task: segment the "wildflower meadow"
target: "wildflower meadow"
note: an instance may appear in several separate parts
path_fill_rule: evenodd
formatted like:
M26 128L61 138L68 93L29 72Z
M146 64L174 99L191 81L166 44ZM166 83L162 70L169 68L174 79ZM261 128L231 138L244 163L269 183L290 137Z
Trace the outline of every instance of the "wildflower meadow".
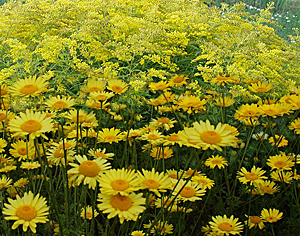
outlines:
M5 2L0 8L0 198L0 235L77 236L140 236L144 235L213 236L243 235L250 236L299 236L300 208L300 35L296 28L286 39L279 36L271 25L276 25L272 11L276 5L270 3L253 14L246 9L250 7L244 3L211 5L201 0L18 0Z

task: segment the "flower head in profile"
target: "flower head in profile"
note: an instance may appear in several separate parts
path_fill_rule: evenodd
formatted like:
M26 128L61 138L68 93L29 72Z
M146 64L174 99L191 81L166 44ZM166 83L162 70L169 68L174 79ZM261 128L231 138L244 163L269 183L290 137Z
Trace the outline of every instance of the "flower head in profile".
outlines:
M8 200L10 204L4 203L5 207L2 212L5 216L5 220L16 220L12 226L12 230L16 229L19 225L23 225L23 231L26 232L29 227L32 232L36 234L36 229L37 223L46 223L48 220L47 216L49 213L49 207L46 205L47 203L44 197L40 197L38 193L35 197L31 191L28 193L26 192L22 198L18 195L16 195L16 200L11 199L9 198Z
M151 228L150 232L151 234L160 235L172 234L173 232L173 226L172 224L168 224L168 222L161 221L159 220L158 222L154 221L150 221L150 223L148 224L144 224L144 228L149 229L147 228ZM154 223L154 227L153 225Z
M149 84L149 88L154 92L159 91L165 91L165 92L169 90L170 90L170 85L168 81L158 81L160 82L155 83L157 82L152 82Z
M2 175L2 177L0 179L0 190L10 187L12 182L12 179L9 178L4 175Z
M124 93L128 88L128 84L123 81L119 79L112 79L108 81L107 89L110 90L115 93L118 94Z
M50 110L59 111L66 109L68 109L73 108L71 107L75 105L75 100L70 97L65 97L61 96L57 95L59 96L48 98L45 102L46 105Z
M46 91L47 91L47 87L49 83L47 78L38 77L34 76L30 76L30 77L24 79L20 79L10 86L9 90L13 96L21 96L30 97L28 96L34 97L38 96L42 93Z
M211 228L213 232L215 232L221 235L225 235L227 236L231 234L234 235L242 233L243 227L241 222L238 222L238 218L234 218L233 214L229 219L225 214L223 217L221 216L212 217L212 221L209 222Z
M261 218L266 221L270 223L274 223L281 219L283 215L283 213L278 210L274 208L275 209L271 209L271 208L268 210L264 208L261 212Z
M24 136L29 135L30 140L40 136L45 137L43 138L48 139L45 135L44 133L52 131L53 127L53 124L51 118L47 117L46 118L46 113L36 112L34 112L30 110L26 110L26 112L24 113L20 113L20 116L15 117L14 119L10 121L9 126L9 130L14 133L13 136Z
M251 216L245 215L247 219L244 223L250 228L248 229L255 228L259 227L259 229L263 229L265 227L264 222L264 220L259 216Z
M271 90L273 87L271 83L264 82L258 81L257 83L253 83L249 86L248 87L249 90L256 93L265 93Z
M282 136L275 135L275 140L274 142L274 137L270 137L269 140L269 144L270 142L272 146L283 147L288 145L288 141L285 137L281 135Z
M69 179L70 183L71 182L75 180L76 185L80 185L83 182L84 185L88 185L90 189L91 188L95 190L97 182L100 182L100 175L106 170L110 169L111 167L110 163L108 163L106 159L99 158L92 160L88 160L86 156L76 155L76 159L79 163L80 164L73 163L69 163L73 168L68 171L68 174L72 174L72 175Z
M94 213L92 207L88 205L89 206L85 206L87 207L81 209L81 215L80 213L81 218L85 219L92 220L93 216L94 218L96 217L98 217L96 216L100 214L95 210L97 209L94 209Z
M190 78L186 77L188 76L182 75L177 74L173 76L169 81L170 86L182 87L185 84L187 84L187 80Z
M239 82L238 79L234 78L234 76L220 76L216 77L210 81L211 84L226 85L224 84L233 83L237 83Z

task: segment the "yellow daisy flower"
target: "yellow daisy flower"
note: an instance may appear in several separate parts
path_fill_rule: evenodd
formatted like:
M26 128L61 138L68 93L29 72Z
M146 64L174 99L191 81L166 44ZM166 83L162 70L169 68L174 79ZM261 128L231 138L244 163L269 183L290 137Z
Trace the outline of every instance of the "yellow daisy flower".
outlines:
M279 155L271 156L267 159L267 165L271 167L273 171L275 169L280 171L287 170L291 170L291 168L295 165L294 161L283 152L282 151Z
M113 153L106 153L106 148L102 149L90 149L88 152L89 155L95 158L102 157L100 158L107 159L113 159L111 158L115 156L115 154Z
M295 119L289 126L289 129L294 130L294 131L296 134L300 134L300 118Z
M158 91L165 91L165 92L169 90L170 90L170 83L169 85L168 81L158 81L160 82L155 83L157 82L152 82L149 84L149 88L153 91L155 92Z
M73 163L69 163L73 168L69 170L68 169L68 174L74 174L68 179L71 183L74 179L78 187L83 181L83 185L87 185L94 190L98 181L99 183L101 179L100 176L104 171L109 169L111 168L111 164L107 162L107 160L100 158L99 158L92 160L88 160L86 156L76 155L75 157L79 164Z
M206 188L210 189L214 186L215 182L207 177L205 176L200 175L198 176L193 176L191 180L192 183L196 183L200 185L201 185L202 190L203 189L208 189Z
M91 100L94 100L99 102L103 102L114 96L115 94L111 92L99 91L98 92L94 92L90 93L89 97L90 97Z
M165 192L170 188L171 184L169 177L163 173L161 173L155 172L155 170L153 167L151 171L149 171L142 169L142 174L139 170L138 173L138 175L140 179L141 183L141 188L144 189L149 189L147 190L154 192L158 197L162 197L161 196L160 192Z
M173 145L178 144L181 148L182 144L180 143L180 139L177 133L174 133L170 134L166 136L165 137L164 142L163 140L164 145Z
M181 87L185 84L187 84L187 80L190 78L186 77L188 76L182 75L177 74L173 76L169 81L170 86Z
M209 82L213 85L214 84L216 84L224 86L225 84L232 83L237 83L239 82L238 79L234 78L234 76L220 76L216 77Z
M128 84L119 79L112 79L108 81L107 89L112 91L117 94L120 94L125 92L128 88Z
M18 140L18 141L12 144L11 147L12 147L9 151L12 156L16 158L19 158L18 161L25 160L33 158L35 154L35 150L34 146L32 142L28 142L28 144L26 144L26 142L22 140ZM28 149L27 151L27 147L28 145Z
M178 107L183 110L190 114L194 111L196 113L202 112L206 110L205 106L204 106L207 102L207 100L203 99L201 100L199 97L191 95L192 96L187 96L182 99L178 100L177 103Z
M71 107L75 105L75 100L70 97L65 97L61 96L57 95L59 96L48 98L45 102L46 105L50 110L59 111L66 109L70 109Z
M149 224L144 224L144 228L147 228L145 229L151 228L150 232L151 234L160 235L173 234L173 226L172 224L168 224L168 222L162 221L160 221L160 220L156 222L151 220ZM155 224L154 226L152 225Z
M46 91L47 91L47 87L49 83L47 78L38 77L38 78L35 76L31 76L28 78L24 79L20 79L10 86L9 90L13 96L24 96L28 97L30 96L35 97L33 96L38 96L42 93Z
M278 210L274 208L275 209L271 209L271 208L268 210L264 208L261 212L261 218L266 221L270 223L274 223L281 219L282 219L283 213Z
M100 181L99 185L100 187L101 193L108 195L114 195L119 194L123 196L127 196L132 192L139 190L140 180L137 176L134 170L128 170L123 168L121 169L114 169L108 170L103 174L100 177Z
M92 207L88 205L86 207L81 209L81 215L80 213L81 218L91 220L92 220L94 216L95 219L99 214L95 209L93 214L93 212Z
M255 228L259 227L259 229L263 229L265 226L263 221L261 217L257 216L251 216L245 215L247 219L244 223L250 228L248 229Z
M88 93L102 91L104 90L106 86L106 82L104 80L94 79L88 79L86 84L87 85L83 86L82 91L86 93Z
M173 155L173 150L168 147L163 147L159 146L161 147L156 147L151 149L151 151L150 156L151 156L155 159L167 159L172 157Z
M241 183L246 184L250 183L250 185L253 185L255 183L263 182L265 178L266 179L268 178L262 175L267 171L265 171L258 167L253 166L250 172L244 167L239 171L237 173L237 177Z
M217 166L219 169L224 168L226 167L224 166L228 166L228 162L227 161L224 157L217 155L216 156L212 155L213 156L209 158L205 161L205 165L212 169L213 169Z
M152 122L151 120L150 125L156 128L163 128L167 131L174 127L174 123L178 122L172 119L170 119L166 117L161 117L157 119L152 119Z
M13 165L7 165L5 166L0 169L0 173L7 173L11 171L16 170L17 167Z
M175 197L178 193L179 194L177 197L179 202L180 201L189 201L193 202L197 200L202 200L201 196L204 196L206 192L206 190L202 188L202 184L197 184L199 183L193 184L192 182L183 180L182 179L177 182L175 186L175 187L172 192L172 193Z
M4 149L7 145L7 141L1 138L0 139L0 153L4 152L6 150Z
M51 118L46 117L46 113L34 112L30 110L26 110L26 112L24 113L20 113L20 116L18 116L9 122L9 130L14 133L13 136L24 136L29 135L30 140L40 136L45 137L43 138L48 139L44 134L44 133L52 131L53 125Z
M14 187L20 188L23 187L29 183L29 182L28 178L21 178L14 183Z
M223 97L219 97L215 99L215 105L223 107L228 107L234 104L235 103L235 99L230 96L224 96L224 99Z
M223 217L221 216L212 217L212 221L209 222L210 226L214 232L219 233L219 234L228 236L228 235L232 234L234 235L242 233L243 227L241 222L238 222L238 218L235 219L233 215L229 218L225 215Z
M269 194L273 194L278 191L279 191L279 186L277 186L274 182L267 180L256 184L254 184L254 185L260 195Z
M36 161L37 162L22 162L21 166L20 167L21 169L25 169L29 170L36 169L40 167L41 167L40 163Z
M71 120L71 122L77 123L77 119L78 121L78 123L91 122L97 122L97 120L94 113L89 113L86 111L81 109L79 110L73 110L69 111L69 112L66 116L66 118Z
M2 190L2 189L10 187L11 183L12 183L12 179L9 178L4 175L2 175L2 177L0 179L0 190Z
M144 134L138 139L149 141L148 142L153 145L157 145L161 143L163 140L165 136L160 132L156 130L154 130Z
M255 120L261 115L261 111L258 108L257 104L253 104L249 105L250 104L245 104L236 110L234 117L234 118L240 121L251 120L249 119Z
M288 145L288 141L282 134L281 136L275 135L275 140L274 142L274 137L270 137L269 139L269 143L271 143L273 147L274 146L283 147Z
M145 236L145 233L142 231L133 231L131 234L131 236Z
M142 213L146 208L142 205L145 205L146 199L142 197L142 193L137 194L133 193L131 193L127 196L123 196L119 194L115 195L110 195L98 194L98 198L97 200L102 203L97 205L100 211L103 211L103 213L109 213L107 217L109 219L113 218L118 215L121 224L123 224L124 220L131 220L136 221L140 213Z
M10 94L8 86L5 84L1 84L0 89L0 93L1 97L5 98L3 97L9 97Z
M294 180L294 173L291 171L282 171L276 170L278 171L272 171L271 174L271 178L275 181L281 182L290 183Z
M257 83L253 83L249 86L248 87L249 90L256 93L265 93L271 90L273 87L271 83L264 82L258 81Z
M8 125L10 120L14 118L15 118L15 114L7 110L4 110L0 109L0 121L4 123L7 128L7 124ZM1 125L3 126L2 123Z
M40 197L38 193L35 197L31 191L28 193L26 192L22 198L18 195L16 195L16 200L11 200L13 199L7 198L10 204L4 203L5 207L2 212L5 216L5 220L16 220L12 226L12 230L16 229L19 225L23 225L23 231L26 232L29 226L30 230L34 233L36 233L36 229L37 223L45 223L50 220L48 220L47 216L49 213L49 207L46 205L47 203L44 197Z
M62 164L63 165L65 166L66 165L65 161L67 158L67 162L73 162L75 159L75 151L68 149L66 149L64 150L58 147L54 147L50 149L48 149L47 153L46 153L49 164L52 165L58 166ZM66 157L65 159L65 155L66 153Z
M122 140L122 135L120 130L118 129L112 128L110 129L106 128L105 128L101 130L103 131L99 131L98 136L99 143L100 142L104 143L108 143L112 144L114 142L118 143L118 142Z

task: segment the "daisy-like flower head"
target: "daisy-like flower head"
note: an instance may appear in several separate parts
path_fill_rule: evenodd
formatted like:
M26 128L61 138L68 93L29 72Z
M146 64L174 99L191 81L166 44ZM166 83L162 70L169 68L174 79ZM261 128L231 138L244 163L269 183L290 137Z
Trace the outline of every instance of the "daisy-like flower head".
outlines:
M144 189L149 189L147 190L154 192L158 197L162 197L161 196L160 192L166 192L166 190L170 188L171 184L169 177L163 173L161 173L155 172L155 171L154 167L151 171L149 171L142 169L142 174L139 170L138 173L138 175L140 179L141 183L141 188Z
M270 223L274 223L281 219L283 215L283 213L278 210L274 208L275 209L271 209L271 208L268 210L264 208L261 212L261 218L266 221Z
M7 110L4 110L0 109L0 121L5 123L5 125L8 125L10 120L14 118L15 118L15 114Z
M106 86L106 82L104 80L94 79L88 79L87 82L86 86L85 86L82 88L83 92L89 93L94 92L102 91L104 90Z
M178 170L178 171L174 169L168 169L170 170L166 170L166 174L170 177L169 178L173 179L177 179L182 178L182 177L184 173L184 171L182 170Z
M144 224L144 228L148 229L151 228L150 232L151 234L160 235L172 234L173 232L173 226L172 224L168 224L168 222L161 221L159 220L158 222L152 221L151 220L149 224ZM153 225L154 224L156 225Z
M38 77L38 78L35 76L31 76L28 78L24 79L20 79L10 86L9 90L13 96L24 96L28 97L30 96L35 97L33 96L38 96L42 93L46 91L47 91L47 87L49 83L47 78Z
M276 170L278 171L272 171L271 176L271 178L275 181L281 182L290 183L294 180L294 173L291 171L282 171Z
M288 141L282 134L281 136L275 135L275 140L274 142L274 137L270 137L269 139L269 143L270 142L272 146L283 147L288 145Z
M5 84L1 84L0 89L0 93L1 97L8 97L9 95L9 89L7 85Z
M265 227L264 222L264 220L259 216L251 216L245 215L247 219L244 223L250 228L248 229L255 228L259 227L259 229L263 229Z
M271 156L267 159L267 165L271 167L273 171L275 169L280 171L285 170L291 170L291 169L295 164L293 160L283 152L282 151L279 155Z
M206 122L200 121L200 123L197 122L193 123L193 127L192 129L188 129L187 133L189 137L191 142L195 142L198 146L204 150L206 150L209 148L213 150L216 149L220 151L222 151L221 147L230 146L231 146L235 144L237 140L235 136L231 134L231 130L226 130L226 125L219 123L215 129L215 125L211 125L209 120L206 120Z
M197 184L199 183L193 184L192 182L183 180L181 178L173 190L172 193L175 196L179 193L178 197L177 195L178 201L189 201L193 202L197 200L202 200L201 196L204 196L206 191L206 190L202 188L202 184Z
M16 200L8 199L10 204L4 203L5 207L2 212L5 216L5 220L16 220L12 226L12 230L16 229L19 225L23 225L23 231L26 232L29 227L33 233L36 233L36 229L37 223L46 223L48 220L47 216L49 213L49 207L46 205L47 203L44 197L40 197L38 193L35 197L31 191L28 193L26 192L22 198L18 195L16 195Z
M40 163L36 161L37 162L22 162L21 166L20 167L21 169L25 169L29 170L36 169L40 167L41 167Z
M219 169L224 168L226 167L224 166L228 166L228 162L224 157L217 155L216 156L212 155L213 156L209 158L205 161L205 165L212 169L215 169L213 168L218 167Z
M151 151L150 156L151 156L155 159L167 159L172 157L173 155L173 150L168 147L163 147L159 146L161 147L156 147L151 149Z
M251 120L249 119L255 120L261 115L261 111L258 108L257 104L253 104L249 105L250 104L245 104L240 107L240 108L236 110L236 112L234 116L234 118L240 121Z
M224 96L224 98L220 97L217 97L215 100L215 105L218 106L224 107L228 107L234 104L235 103L235 99L230 96Z
M25 160L27 160L27 158L31 159L35 154L35 149L33 143L34 142L28 142L28 144L26 144L26 142L22 140L18 140L18 141L12 144L11 147L12 147L9 151L12 156L16 158L19 158L18 161ZM27 151L27 147L28 145L28 149Z
M253 92L258 93L265 93L271 90L273 87L271 83L263 82L259 81L256 83L252 83L251 86L248 86L248 89Z
M145 233L142 231L133 231L131 234L131 236L145 236Z
M0 153L4 152L6 150L4 149L7 145L7 141L4 139L0 138Z
M207 103L207 100L203 99L201 100L199 97L191 95L192 96L187 96L182 99L178 100L177 103L177 104L179 108L184 110L185 111L189 114L190 114L194 111L196 113L205 111L206 109L204 105Z
M75 153L73 150L69 149L64 150L58 147L54 147L50 149L46 153L49 164L53 164L57 166L61 165L61 164L65 166L66 165L65 161L67 158L67 162L73 162L75 158ZM65 157L66 154L66 159Z
M26 112L24 113L20 113L20 116L18 116L9 122L9 130L14 133L13 136L24 136L29 135L30 140L40 136L45 137L43 138L48 139L45 135L44 133L52 131L53 125L51 118L46 117L46 113L34 112L30 110L26 110Z
M88 206L85 207L87 208L82 208L80 216L82 217L80 218L91 220L99 215L99 214L95 209L94 211L94 215L93 212L92 207L88 205Z
M114 96L115 94L111 92L99 91L98 92L94 92L90 93L90 99L93 100L100 102L103 102Z
M258 132L260 133L253 134L252 137L253 138L257 140L268 139L269 135L263 132Z
M234 235L242 233L243 227L241 222L238 222L238 218L234 218L233 214L229 219L225 214L223 217L221 216L212 217L212 221L208 223L210 224L210 226L214 232L218 233L222 235L226 235L227 236L231 234Z
M290 104L293 105L293 110L299 110L300 108L300 95L298 94L296 95L292 95L288 98L290 98Z
M262 175L267 171L265 171L258 167L253 166L250 172L244 167L239 171L237 173L237 177L241 183L242 182L244 184L250 183L250 185L253 185L255 183L263 182L265 178L266 179L268 178Z
M66 118L71 120L71 122L77 123L78 120L78 123L91 122L97 122L96 118L94 113L89 113L86 111L81 109L79 110L72 110L67 114Z
M3 174L1 179L0 177L0 190L2 190L2 189L10 187L11 183L12 183L12 179L9 178L4 175Z
M122 140L122 135L120 130L118 129L112 128L110 129L106 128L105 128L101 130L103 131L99 131L98 136L99 143L100 142L104 143L108 143L112 144L114 142L118 143L118 142Z
M300 118L295 119L289 126L289 129L294 130L294 131L296 134L300 134Z
M107 89L117 94L120 94L125 92L128 88L128 84L119 79L112 79L108 81Z
M28 184L29 182L28 178L21 178L14 183L14 187L21 188Z
M138 217L139 214L143 212L146 208L142 205L145 205L146 199L142 197L142 193L137 194L133 193L131 193L127 196L123 196L119 194L115 195L112 195L98 194L98 201L102 203L97 205L100 211L103 211L103 213L109 213L107 217L109 219L113 218L118 215L121 224L126 220L131 220L136 221Z
M182 144L180 143L180 139L177 133L173 133L171 134L167 135L169 136L165 136L164 142L163 140L164 145L173 145L178 144L181 148Z
M169 81L170 86L182 87L185 84L187 84L187 80L190 78L186 77L188 76L182 75L177 74L173 76Z
M98 181L99 183L101 179L100 176L103 172L111 168L111 165L105 159L99 158L92 160L88 160L86 156L76 155L75 157L79 164L73 163L69 163L73 168L68 171L68 174L74 174L68 179L71 183L74 179L77 186L78 186L83 182L84 185L87 185L94 190Z
M260 110L262 116L269 116L275 118L278 116L282 116L283 115L282 110L282 106L279 104L262 104L264 105L260 105L258 109Z
M151 120L150 125L156 128L163 128L167 131L174 127L174 123L178 122L172 119L170 119L166 117L161 117L157 119L152 119L152 122Z
M234 78L234 76L220 76L216 77L210 81L211 84L226 85L224 84L233 83L237 83L239 82L238 79Z
M17 167L13 165L7 165L5 166L0 169L0 173L7 173L11 171L16 170Z
M153 145L157 145L161 143L163 140L165 136L160 132L156 130L152 130L154 131L151 131L142 135L140 138L141 140L145 140L149 142L149 143Z
M89 155L95 158L102 157L100 158L107 159L113 159L111 158L115 156L115 154L113 153L106 153L106 148L102 149L90 149L88 152Z
M166 196L166 197L159 198L155 200L155 205L157 208L161 208L163 207L168 210L168 211L173 212L177 210L177 206L178 198L173 197L175 196L169 197Z
M58 95L59 96L48 98L45 102L46 105L50 110L59 111L66 109L70 109L71 107L75 105L75 100L70 97L62 97Z
M105 173L101 175L100 179L101 179L99 185L101 189L101 193L108 195L113 195L120 194L123 196L128 196L130 192L136 191L139 189L140 181L140 179L138 179L136 174L134 170L128 170L123 168L121 169L115 169L107 170Z
M149 85L149 87L152 91L156 92L157 91L163 91L167 92L166 91L170 90L170 85L168 81L160 81L156 83L155 82L151 82Z
M195 183L201 185L202 190L203 189L208 189L206 188L210 189L214 186L215 182L207 177L205 176L199 175L197 176L193 176L191 180L192 183Z
M265 181L257 183L258 184L254 184L255 188L257 189L259 194L261 195L268 194L273 194L279 190L279 188L274 182L267 180L265 180Z

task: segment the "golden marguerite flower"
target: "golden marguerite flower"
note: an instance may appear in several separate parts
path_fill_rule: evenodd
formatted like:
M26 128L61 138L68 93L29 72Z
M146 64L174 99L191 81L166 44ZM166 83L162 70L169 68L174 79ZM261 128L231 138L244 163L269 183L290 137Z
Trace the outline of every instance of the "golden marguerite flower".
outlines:
M187 84L187 80L190 79L185 75L181 75L177 74L173 76L169 81L170 86L181 87L185 84Z
M289 126L289 129L294 130L294 131L296 134L300 134L300 118L295 119Z
M34 112L30 110L26 110L26 112L24 113L20 113L20 116L18 116L11 120L9 124L9 129L13 134L13 136L24 136L29 135L30 140L40 136L45 137L43 138L48 139L45 135L44 133L52 131L53 127L52 119L48 117L46 117L46 113L36 112Z
M244 223L250 228L248 229L255 228L259 227L259 229L263 229L265 227L264 222L264 220L259 216L251 216L245 215L247 219Z
M108 81L107 89L115 93L116 94L120 94L125 92L128 88L128 84L123 81L119 79L112 79Z
M174 125L177 121L173 120L175 119L170 119L166 117L161 117L157 119L152 119L152 122L151 120L150 125L152 125L154 127L158 128L162 128L166 130L167 131L174 127Z
M86 207L81 209L81 215L80 213L81 218L91 220L99 215L99 214L96 210L95 208L93 212L92 206L87 205Z
M158 91L162 91L166 92L166 91L170 90L170 85L168 81L161 81L157 82L151 82L149 85L150 90L154 92Z
M238 79L237 79L233 76L220 76L216 77L210 81L211 84L226 85L224 84L233 83L237 83L239 82Z
M215 105L218 106L224 107L228 107L234 104L235 103L235 99L230 96L224 96L224 98L220 96L221 97L217 97L215 100Z
M6 150L4 149L7 145L7 141L4 139L0 138L0 153L4 152Z
M280 182L284 182L289 184L290 183L294 180L294 173L291 171L284 171L276 170L271 172L271 176L272 180Z
M251 120L249 119L255 120L261 115L261 111L258 108L257 104L245 104L236 110L234 117L234 118L240 121Z
M136 177L138 176L137 175L134 170L128 170L123 168L121 169L112 169L108 170L103 174L100 177L100 181L99 185L100 187L101 193L108 195L113 195L120 194L123 196L127 196L132 192L137 191L140 187L139 188L140 183L140 179Z
M106 82L104 80L94 79L88 79L86 85L82 87L82 91L86 93L88 93L102 91L106 88Z
M158 146L160 147L155 147L151 149L151 151L150 156L151 156L155 159L167 159L172 157L173 155L173 150L168 147L164 147Z
M271 208L268 210L264 208L261 212L261 218L266 221L270 223L274 223L277 222L277 221L282 219L283 213L276 209L275 208L271 209Z
M69 170L68 169L68 174L72 174L72 175L69 179L70 183L71 182L75 180L76 185L78 186L83 182L84 185L87 185L94 190L98 181L99 183L101 179L100 176L104 171L109 169L111 168L111 164L106 161L108 160L100 158L99 158L92 160L88 160L86 156L76 155L75 157L79 164L73 163L69 163L73 168Z
M71 120L71 122L77 123L77 120L79 124L80 123L89 122L87 123L97 122L97 120L94 113L93 112L89 113L86 111L81 109L79 110L70 110L68 114L67 113L66 118Z
M221 216L212 217L212 221L209 222L210 226L212 229L212 231L217 233L221 235L227 236L231 234L234 235L242 233L243 227L241 222L238 222L238 218L234 218L233 214L229 219L225 214L223 217Z
M201 185L202 190L203 189L208 189L206 188L211 189L215 184L215 182L207 177L205 176L200 175L196 176L193 176L191 180L192 183L196 183L200 185Z
M2 175L2 177L0 179L0 191L3 189L10 187L12 182L12 179L9 178L4 175Z
M249 90L256 93L265 93L271 90L273 87L271 83L264 82L258 81L257 83L253 83L249 86L248 87Z
M271 167L272 170L277 170L281 171L286 170L291 170L291 169L295 164L293 160L283 152L282 152L279 154L274 156L270 156L267 160L267 165Z
M18 161L30 159L34 157L35 153L35 149L33 143L34 142L29 142L26 144L27 143L23 140L19 140L14 143L11 144L11 149L9 149L10 154L14 157L17 158L19 158Z
M216 127L216 129L214 125L211 125L209 120L206 120L206 122L200 121L200 123L197 122L193 123L193 127L192 129L188 129L187 133L188 137L190 140L190 142L197 143L198 148L203 148L201 149L206 150L209 148L213 150L216 149L220 151L222 150L222 147L228 146L232 146L237 141L235 136L231 134L231 131L227 130L226 129L226 125L219 123Z
M141 181L141 188L144 189L149 189L147 190L154 192L158 197L162 197L161 196L160 192L165 192L170 188L171 184L171 182L168 175L166 175L163 173L155 172L155 170L153 167L151 171L150 171L142 169L142 174L139 170L138 173L138 175Z
M47 91L47 87L49 83L47 78L38 77L34 76L30 76L29 78L24 79L20 79L10 86L9 90L13 96L24 96L29 97L29 96L33 97L38 96L42 93L46 91Z
M275 135L275 140L274 142L274 137L270 137L269 140L269 144L270 142L272 146L283 147L288 145L288 141L283 135L279 136L280 135Z
M121 224L126 220L131 220L136 221L140 213L142 213L146 208L142 205L145 205L146 199L142 197L142 193L137 194L133 193L131 193L127 196L123 196L119 194L113 195L98 194L98 198L97 200L102 203L97 205L100 211L104 213L109 213L107 217L109 219L113 218L118 215Z
M59 96L48 98L45 102L46 105L50 110L59 111L66 109L70 109L71 107L75 105L75 101L74 99L70 97L65 97L61 96L57 95Z
M184 98L177 101L177 104L179 108L185 111L189 114L190 114L193 112L197 113L205 111L206 109L204 105L207 103L207 100L203 99L202 100L197 96L192 95L184 97Z
M267 171L265 171L258 167L254 166L253 166L250 171L250 172L244 167L239 171L237 173L237 177L240 182L244 184L246 184L250 183L250 185L253 185L255 183L263 182L265 178L266 179L268 178L262 175Z
M106 148L102 149L90 149L88 152L89 155L95 158L102 157L100 158L107 159L113 159L111 158L115 156L115 154L113 153L106 153Z
M160 235L173 234L173 226L172 224L168 224L168 222L158 220L160 221L150 221L150 223L148 224L144 224L144 228L149 229L147 228L151 228L150 233L154 235Z
M277 186L274 182L267 180L265 180L265 181L257 183L258 184L254 184L255 187L260 195L271 194L272 194L278 191L279 190L279 186Z
M99 142L104 143L108 143L112 144L113 143L117 143L122 140L122 135L120 130L113 127L113 128L110 129L106 128L102 129L102 131L99 131L98 136L98 138Z
M48 220L47 216L49 213L49 207L45 204L48 204L44 197L40 197L38 193L35 197L31 191L28 193L26 192L22 198L18 195L16 195L16 200L8 198L10 204L4 203L5 207L2 212L5 216L5 220L13 220L15 221L12 227L13 230L16 229L19 225L23 225L23 231L26 232L29 227L33 233L36 233L36 229L37 223L45 223L50 220Z
M94 100L99 102L103 102L114 96L115 94L111 92L99 91L98 92L94 92L90 93L89 97L90 97L91 100Z
M206 190L202 188L202 185L197 183L193 183L189 181L184 180L180 179L175 186L175 187L172 192L172 193L174 196L178 195L177 197L178 201L189 201L193 202L198 200L202 200L201 196L204 196L206 192Z
M66 165L66 159L69 164L69 162L73 162L75 158L75 151L74 151L70 149L65 149L65 150L58 147L53 147L49 149L48 150L46 154L47 155L47 159L50 165L60 166L61 165Z

